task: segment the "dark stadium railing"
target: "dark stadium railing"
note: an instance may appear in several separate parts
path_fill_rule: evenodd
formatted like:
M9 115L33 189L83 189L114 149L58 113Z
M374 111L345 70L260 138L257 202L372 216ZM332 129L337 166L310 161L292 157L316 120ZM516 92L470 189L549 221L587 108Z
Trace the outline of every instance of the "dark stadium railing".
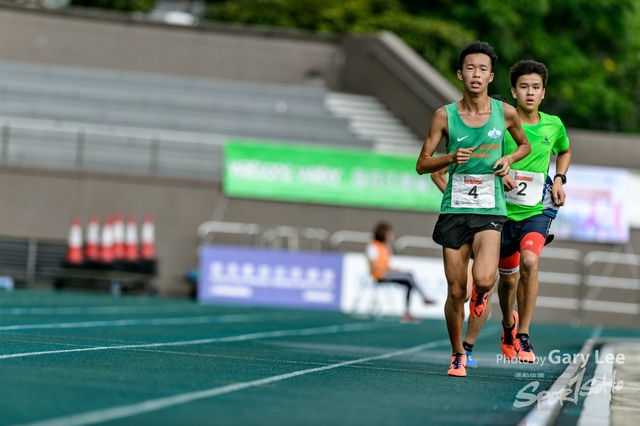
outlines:
M541 287L541 290L563 287L569 290L571 297L547 296L542 291L538 298L537 307L568 310L572 312L573 323L578 324L585 321L585 312L617 313L634 316L640 324L640 255L593 251L584 255L580 250L567 248L546 247L541 254L541 259L551 261L560 262L560 268L549 268L545 262L541 260L539 275L539 282L553 286ZM320 236L320 240L326 241L326 248L334 251L348 247L351 250L363 250L365 245L374 237L371 232L340 230L330 234L325 230L314 228L299 228L278 226L266 227L255 224L243 224L237 223L232 225L234 232L240 235L250 228L254 230L256 246L279 248L286 248L290 250L305 249L303 234L311 230ZM429 256L440 257L441 247L428 237L407 235L398 237L394 244L394 251L399 254L410 248L429 251ZM620 265L626 265L632 268L630 277L614 277L605 271L599 275L591 274L592 264L603 263L611 270ZM198 231L199 236L208 234L201 232L209 227L224 227L226 222L205 222ZM617 300L601 300L597 298L602 295ZM632 291L632 303L625 291ZM282 239L278 242L275 235ZM602 289L608 289L603 294Z

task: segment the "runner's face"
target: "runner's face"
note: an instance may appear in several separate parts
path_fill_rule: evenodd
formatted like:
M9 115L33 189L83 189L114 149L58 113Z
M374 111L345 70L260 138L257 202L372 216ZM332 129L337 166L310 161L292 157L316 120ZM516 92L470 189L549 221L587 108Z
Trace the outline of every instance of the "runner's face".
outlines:
M467 55L464 60L462 70L458 70L457 74L459 79L463 82L466 91L470 93L477 94L487 90L488 85L493 79L494 75L491 70L491 60L489 56L481 53Z
M537 111L542 99L544 99L545 90L543 86L542 77L538 74L527 74L519 77L516 82L516 87L511 89L512 95L517 101L518 107L529 113Z

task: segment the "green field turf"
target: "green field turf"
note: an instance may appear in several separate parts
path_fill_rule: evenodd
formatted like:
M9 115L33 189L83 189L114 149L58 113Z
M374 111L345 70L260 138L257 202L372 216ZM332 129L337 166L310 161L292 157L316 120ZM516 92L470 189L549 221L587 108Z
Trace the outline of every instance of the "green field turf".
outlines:
M190 301L143 297L112 297L100 294L22 290L0 294L1 337L0 356L0 425L21 424L78 425L82 424L155 425L407 425L514 425L533 407L513 408L516 392L533 380L541 381L541 390L549 388L566 366L549 364L539 365L498 364L500 323L488 322L474 350L481 367L468 370L467 378L450 378L446 374L451 356L444 321L428 320L416 325L405 325L393 320L366 320L331 312L201 305ZM544 325L532 327L532 340L538 355L557 349L563 352L577 352L594 329ZM604 330L601 335L640 335L634 331Z

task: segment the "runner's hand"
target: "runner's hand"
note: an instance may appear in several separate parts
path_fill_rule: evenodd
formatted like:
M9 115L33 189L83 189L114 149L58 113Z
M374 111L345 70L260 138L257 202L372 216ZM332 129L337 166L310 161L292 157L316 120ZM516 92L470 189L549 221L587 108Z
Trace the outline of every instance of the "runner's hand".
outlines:
M501 158L494 164L493 168L495 169L499 169L494 172L498 177L503 177L503 178L509 174L510 168L510 160L508 156L505 156Z
M554 204L557 206L564 206L566 197L563 187L562 183L557 180L553 183L552 189L552 193Z
M463 164L467 163L471 156L472 151L476 148L461 148L457 150L457 151L453 153L452 158L453 162L456 164Z
M504 189L507 192L512 190L516 188L517 186L515 180L508 175L503 177L503 181Z

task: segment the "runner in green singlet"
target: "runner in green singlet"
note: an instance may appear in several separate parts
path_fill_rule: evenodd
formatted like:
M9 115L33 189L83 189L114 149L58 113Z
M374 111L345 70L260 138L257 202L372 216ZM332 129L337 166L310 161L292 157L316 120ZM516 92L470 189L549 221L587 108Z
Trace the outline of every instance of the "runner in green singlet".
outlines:
M517 62L510 70L512 96L518 101L517 111L526 135L531 144L532 153L524 159L512 164L510 176L504 179L515 188L506 194L508 219L503 229L503 237L499 264L500 280L498 291L503 319L503 330L501 340L501 349L505 358L512 359L516 357L523 362L535 362L535 357L529 337L529 327L533 314L538 292L538 260L557 210L565 201L564 185L571 158L569 142L564 126L559 118L539 111L539 106L544 96L548 78L548 72L544 64L531 60ZM548 174L551 153L558 155L555 177L551 181ZM506 152L512 152L518 145L507 136L506 141ZM512 310L517 297L518 312Z
M494 292L493 289L486 295L486 307L482 315L478 317L470 316L467 321L467 326L463 342L463 346L465 350L466 358L466 368L474 368L478 367L478 363L473 354L473 348L486 320L490 317L492 296ZM447 185L447 168L442 169L429 175L436 186L444 193ZM472 294L473 285L472 274L472 269L474 261L473 253L471 253L467 271L467 292L466 299L470 299ZM508 100L500 95L491 95L492 98L508 104ZM496 276L499 274L496 270Z
M486 295L493 286L499 257L501 230L507 216L502 178L508 174L511 164L524 158L531 151L515 108L488 97L487 91L488 85L493 79L493 69L497 56L491 46L483 42L473 42L466 46L460 54L458 76L464 86L463 99L438 110L433 116L429 132L417 162L416 169L419 174L431 173L448 166L449 178L443 198L440 216L434 230L433 239L443 246L444 266L448 284L448 294L445 306L445 316L452 349L452 360L448 375L460 377L466 376L466 357L462 339L467 278L467 267L472 250L475 256L472 274L474 283L472 316L480 316L486 305ZM504 136L508 129L518 146L510 155L504 155ZM446 155L436 157L432 156L443 137L447 140Z

